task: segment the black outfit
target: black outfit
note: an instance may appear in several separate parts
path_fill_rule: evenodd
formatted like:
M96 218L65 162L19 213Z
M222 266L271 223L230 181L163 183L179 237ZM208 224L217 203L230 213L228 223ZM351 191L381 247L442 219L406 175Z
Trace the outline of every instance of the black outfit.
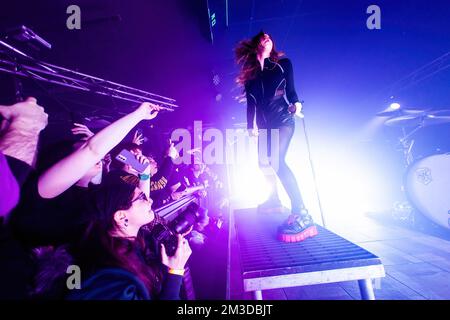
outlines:
M15 236L10 222L0 217L0 255L1 259L0 268L0 300L11 299L11 300L28 298L29 289L35 270L32 258L24 244ZM32 168L26 163L14 158L6 156L10 168L21 189L28 178L28 174L32 173ZM17 207L10 214L12 217L17 210ZM27 193L22 191L22 197Z
M4 224L0 224L0 255L1 259L0 268L0 300L19 300L28 299L30 287L35 271L34 263L28 251L23 245L13 234L9 225Z
M71 255L72 250L84 234L89 223L92 219L92 208L95 185L85 188L73 186L54 199L44 199L38 194L37 184L38 178L36 174L32 174L21 190L21 199L19 205L11 214L8 223L4 222L0 224L0 255L2 259L0 266L0 299L28 299L35 272L37 271L36 264L31 255L31 249L41 246L56 246L68 244L68 250ZM170 293L178 287L179 280L168 282ZM174 295L168 295L168 299L175 299ZM22 181L20 176L17 181ZM144 293L143 299L147 298ZM101 280L105 279L102 275Z
M126 270L119 268L107 268L99 270L86 280L82 282L80 290L72 290L66 297L67 300L149 300L153 299L142 281L138 279L135 275ZM179 293L183 277L178 275L166 274L162 290L158 296L158 300L179 300Z
M58 197L50 200L41 198L37 190L37 178L34 172L21 190L21 199L19 205L10 215L9 221L0 224L0 254L2 262L0 266L0 299L28 299L36 268L36 263L32 257L31 250L36 247L72 243L78 240L85 230L90 217L83 213L89 200L90 191L86 188L73 186Z
M150 178L150 196L153 201L152 208L156 209L170 202L171 200L171 192L168 183L169 179L170 180L174 170L174 166L172 158L167 155L163 160L160 167L155 175Z
M52 245L60 245L75 242L81 238L90 220L92 219L88 209L91 204L91 188L85 188L74 185L57 197L52 199L45 199L40 197L37 188L37 180L28 189L28 196L22 201L17 211L13 213L12 220L13 226L16 233L22 240L32 247Z
M292 209L292 213L299 213L303 205L303 201L295 177L285 161L286 154L295 129L295 124L294 115L290 113L288 109L289 105L300 101L294 88L293 69L290 60L286 58L280 59L277 63L267 58L264 61L264 66L263 70L259 69L254 79L248 80L245 86L247 101L247 128L252 129L256 112L256 122L259 129L268 129L266 134L260 134L258 143L259 165L263 168L271 164L280 179L291 201ZM270 129L279 129L279 145L278 165L274 168L274 164L267 161L267 157L270 157L273 149ZM276 181L273 176L267 174L267 178L272 185L272 198L278 198L276 191ZM264 144L264 148L260 147Z
M278 128L282 126L294 126L295 122L293 116L288 110L288 105L299 101L294 87L293 72L292 65L289 59L285 58L278 61L274 62L267 57L264 61L264 71L259 69L254 79L247 81L245 88L247 100L247 128L253 128L253 122L256 110L256 122L259 129L274 128Z

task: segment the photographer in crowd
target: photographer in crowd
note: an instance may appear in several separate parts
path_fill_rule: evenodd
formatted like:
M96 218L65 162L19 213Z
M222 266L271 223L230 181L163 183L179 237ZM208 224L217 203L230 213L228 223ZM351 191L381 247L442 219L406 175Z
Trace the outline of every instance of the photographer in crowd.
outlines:
M149 120L155 118L160 108L144 102L138 109L115 122L87 140L78 148L43 172L34 172L24 186L19 206L11 213L9 221L2 223L1 254L5 258L0 268L0 281L2 285L0 289L0 297L11 299L28 297L28 291L34 269L34 265L30 258L30 249L39 246L58 245L76 242L84 231L89 220L84 209L85 205L89 200L89 189L75 187L102 159L114 146L118 144L133 127L142 120ZM28 165L33 163L34 153L29 152L32 147L36 148L37 142L37 133L30 142L22 139L29 137L26 133L26 128L44 128L47 122L46 114L43 121L39 121L40 118L17 121L20 126L18 131L15 121L16 114L18 109L36 105L36 100L32 98L23 103L14 105L2 113L6 119L11 119L11 126L16 132L11 135L10 141L19 140L16 149L19 158L24 155L23 159ZM23 113L30 112L28 108Z
M68 292L67 299L119 299L123 300L174 299L179 299L181 283L185 265L191 253L188 242L178 234L178 245L175 254L169 257L163 244L160 246L162 263L167 268L162 268L161 263L151 257L145 257L147 242L137 235L141 227L153 221L154 213L151 207L152 201L139 189L117 177L111 177L95 194L93 202L94 206L90 221L85 233L80 242L73 251L76 264L80 266L86 276L81 285L81 290L75 290Z

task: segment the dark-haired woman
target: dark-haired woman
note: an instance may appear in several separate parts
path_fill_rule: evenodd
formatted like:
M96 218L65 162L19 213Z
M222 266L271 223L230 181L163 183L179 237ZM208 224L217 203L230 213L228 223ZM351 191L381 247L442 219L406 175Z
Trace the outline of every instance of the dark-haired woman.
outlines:
M146 249L147 245L138 234L139 228L153 221L154 213L151 208L152 202L140 189L119 179L112 181L106 181L104 185L96 191L93 200L92 219L82 240L73 249L74 263L80 267L82 277L81 288L70 290L66 298L72 300L147 300L151 299L174 300L179 299L181 284L185 265L191 254L191 250L187 241L182 236L178 236L178 249L172 257L167 256L164 246L161 247L161 260L150 259Z
M241 71L236 82L245 87L247 103L247 127L250 135L259 135L258 146L259 164L265 175L272 190L269 199L258 207L258 211L277 211L282 208L276 188L276 177L274 171L279 178L291 201L291 214L286 222L278 228L279 239L286 242L297 242L316 235L317 231L313 221L304 205L295 176L287 165L285 159L287 151L295 129L294 115L301 112L302 107L294 87L293 70L290 60L286 58L281 58L282 54L276 51L274 44L270 36L264 32L260 32L250 40L241 41L235 50L237 62L241 67ZM258 129L253 128L256 113L256 124Z

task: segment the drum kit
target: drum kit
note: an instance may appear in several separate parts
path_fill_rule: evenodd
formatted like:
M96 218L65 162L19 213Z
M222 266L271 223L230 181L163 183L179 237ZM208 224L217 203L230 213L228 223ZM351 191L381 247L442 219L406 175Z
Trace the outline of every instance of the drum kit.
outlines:
M384 125L401 130L401 136L399 137L400 149L403 153L406 167L402 189L404 190L409 203L419 212L441 227L450 229L450 110L403 109L381 111L377 116L388 117ZM402 203L400 210L409 206Z

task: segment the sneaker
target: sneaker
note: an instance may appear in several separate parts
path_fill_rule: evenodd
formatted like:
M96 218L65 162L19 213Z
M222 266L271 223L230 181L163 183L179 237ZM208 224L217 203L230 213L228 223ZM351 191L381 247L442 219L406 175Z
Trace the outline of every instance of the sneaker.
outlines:
M286 209L282 204L280 200L278 199L270 199L257 206L259 207L256 210L260 213L284 213Z
M316 236L318 233L317 229L311 216L308 214L306 209L302 209L302 215L291 215L288 220L278 227L278 237L280 241L287 242L298 242L303 241L309 238ZM303 211L306 211L306 214L303 214Z

